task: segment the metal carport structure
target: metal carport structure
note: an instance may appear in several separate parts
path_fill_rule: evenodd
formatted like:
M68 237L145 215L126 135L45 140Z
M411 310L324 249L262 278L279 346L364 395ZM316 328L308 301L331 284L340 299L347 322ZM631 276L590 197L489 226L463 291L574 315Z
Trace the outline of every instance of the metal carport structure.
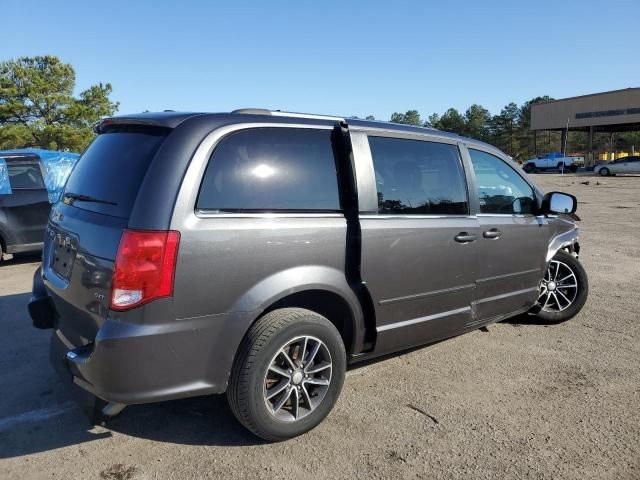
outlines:
M562 135L561 143L564 154L567 132L572 131L583 131L588 133L588 142L587 163L593 163L593 134L602 132L612 134L617 132L640 131L640 88L629 88L625 89L566 98L543 103L533 104L531 108L531 129L534 133L534 139L537 151L537 131L560 131Z

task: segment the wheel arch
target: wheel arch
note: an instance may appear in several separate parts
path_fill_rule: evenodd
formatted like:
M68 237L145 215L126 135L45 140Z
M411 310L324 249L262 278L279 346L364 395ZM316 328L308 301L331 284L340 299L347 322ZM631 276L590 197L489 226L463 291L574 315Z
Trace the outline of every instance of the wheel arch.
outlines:
M334 292L328 290L314 289L309 290L303 290L287 295L273 303L267 308L263 312L261 316L275 310L282 308L296 307L306 309L319 314L328 319L339 331L348 354L352 352L354 347L355 335L356 328L354 315L346 300L342 297Z
M259 312L247 327L247 331L251 325L265 314L278 308L291 307L305 308L324 316L335 325L340 332L348 353L360 353L363 349L366 329L364 312L358 298L347 282L344 272L330 267L313 265L315 266L300 266L276 273L260 281L247 291L234 305L233 311L255 311Z
M577 227L559 234L552 238L549 244L546 257L546 263L548 264L558 251L564 249L577 256L578 256L580 250L580 246L578 241L579 237L579 230Z

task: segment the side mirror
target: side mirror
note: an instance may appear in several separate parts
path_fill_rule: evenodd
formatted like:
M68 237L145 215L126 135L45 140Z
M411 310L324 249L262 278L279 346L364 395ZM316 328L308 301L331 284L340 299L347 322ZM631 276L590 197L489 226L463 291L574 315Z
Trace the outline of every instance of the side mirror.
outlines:
M561 192L550 192L543 197L541 210L543 214L564 214L571 215L575 213L577 208L577 199L572 195Z

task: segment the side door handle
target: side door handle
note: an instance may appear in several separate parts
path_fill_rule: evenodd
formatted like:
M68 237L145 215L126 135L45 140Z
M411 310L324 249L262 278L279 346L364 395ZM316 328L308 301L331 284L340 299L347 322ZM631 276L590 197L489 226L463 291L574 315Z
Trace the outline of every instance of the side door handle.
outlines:
M476 236L475 234L471 234L466 232L460 232L459 234L454 237L455 241L461 243L467 243L475 241L477 237Z
M500 237L502 233L499 229L495 228L491 229L483 232L483 237L485 238L492 239L496 239Z

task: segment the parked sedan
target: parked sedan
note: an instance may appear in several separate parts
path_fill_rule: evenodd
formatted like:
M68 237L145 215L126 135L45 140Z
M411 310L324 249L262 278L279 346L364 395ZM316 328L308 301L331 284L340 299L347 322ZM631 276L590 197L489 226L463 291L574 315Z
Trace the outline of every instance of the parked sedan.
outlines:
M604 176L619 174L640 174L640 156L626 156L628 157L621 158L605 164L597 165L594 169L594 173Z

